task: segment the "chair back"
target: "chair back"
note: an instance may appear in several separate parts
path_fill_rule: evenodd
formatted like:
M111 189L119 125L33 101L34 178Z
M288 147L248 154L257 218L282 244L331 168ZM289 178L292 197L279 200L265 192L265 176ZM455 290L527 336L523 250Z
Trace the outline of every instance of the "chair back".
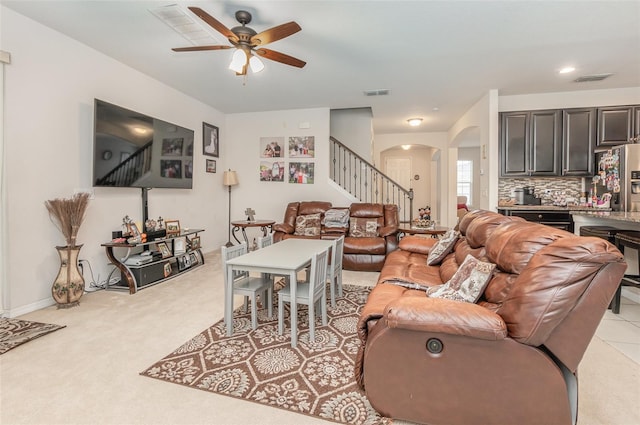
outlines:
M332 269L333 268L334 272L338 271L342 269L342 263L344 247L344 242L345 238L346 237L342 236L335 240L332 247L331 264Z
M323 250L312 257L310 269L309 299L316 299L325 294L328 259L328 250Z
M258 249L261 249L273 244L273 232L268 235L263 237L258 237L257 239L257 243Z
M221 248L221 256L222 260L223 272L226 268L226 262L231 259L238 257L247 253L248 251L246 242L242 242L241 244L229 247L223 246ZM246 271L233 271L233 280L235 281L242 278L248 277L249 273ZM227 275L224 272L225 280Z

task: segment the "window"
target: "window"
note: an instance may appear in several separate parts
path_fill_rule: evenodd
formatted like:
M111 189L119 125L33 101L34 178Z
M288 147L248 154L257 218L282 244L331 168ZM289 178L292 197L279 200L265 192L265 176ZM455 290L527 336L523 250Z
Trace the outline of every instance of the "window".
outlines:
M472 185L473 165L473 161L469 160L457 160L457 196L467 196L467 205L473 204L472 193Z

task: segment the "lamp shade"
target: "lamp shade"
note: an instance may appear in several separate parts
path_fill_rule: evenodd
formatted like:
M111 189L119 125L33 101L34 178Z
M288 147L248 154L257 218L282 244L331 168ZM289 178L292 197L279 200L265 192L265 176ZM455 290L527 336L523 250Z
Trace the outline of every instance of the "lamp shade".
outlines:
M236 171L228 170L229 171L224 171L223 178L223 185L226 186L234 186L238 184L238 180Z

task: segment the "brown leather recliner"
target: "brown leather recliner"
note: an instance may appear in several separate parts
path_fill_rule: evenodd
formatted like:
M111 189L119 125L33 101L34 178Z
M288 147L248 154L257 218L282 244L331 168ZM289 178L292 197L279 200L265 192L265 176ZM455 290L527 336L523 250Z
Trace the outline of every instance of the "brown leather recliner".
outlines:
M398 244L397 235L399 221L397 205L392 204L360 203L353 203L350 207L350 226L355 218L376 220L378 224L377 237L355 237L350 233L345 237L343 263L343 268L347 270L368 271L380 271L384 264L387 254L395 250Z
M332 208L332 203L323 201L303 201L301 202L292 202L287 205L283 221L284 222L273 225L274 237L274 242L278 242L285 239L292 238L305 238L309 239L334 238L338 238L346 232L346 228L339 229L333 228L325 228L323 218L326 211ZM296 227L296 221L299 216L305 216L320 213L320 231L318 235L312 236L299 235L295 233Z
M544 225L517 220L491 212L472 211L460 220L460 230L463 236L439 266L428 266L425 259L435 240L408 236L402 239L399 249L390 254L360 316L358 331L362 343L356 362L356 378L363 387L372 406L384 416L427 424L471 425L476 424L575 424L577 420L578 365L623 276L626 264L622 255L612 244L600 238L582 237ZM398 286L401 281L429 286L448 281L468 254L497 265L496 271L477 304L427 297L425 291Z

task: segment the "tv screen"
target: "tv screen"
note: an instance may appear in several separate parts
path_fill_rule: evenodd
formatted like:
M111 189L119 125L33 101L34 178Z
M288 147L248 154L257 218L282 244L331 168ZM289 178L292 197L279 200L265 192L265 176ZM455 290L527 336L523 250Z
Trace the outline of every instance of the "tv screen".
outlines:
M93 174L93 187L179 188L192 189L194 137L195 131L99 100L95 99Z

